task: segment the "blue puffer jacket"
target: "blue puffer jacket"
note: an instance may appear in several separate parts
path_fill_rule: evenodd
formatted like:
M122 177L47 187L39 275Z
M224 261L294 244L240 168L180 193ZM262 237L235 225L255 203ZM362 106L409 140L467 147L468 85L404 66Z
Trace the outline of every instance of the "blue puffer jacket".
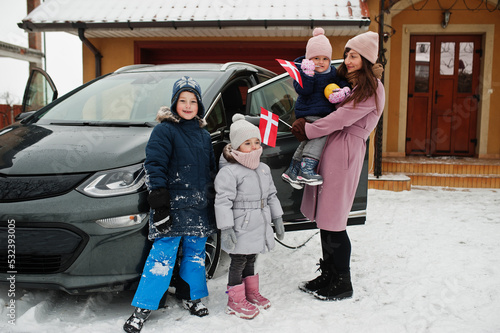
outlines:
M296 66L299 70L302 80L303 88L295 80L293 83L298 96L295 107L295 114L297 119L308 116L318 116L322 117L327 115L336 110L335 105L329 102L329 101L324 94L324 90L327 85L331 83L336 83L341 88L349 86L348 82L340 79L337 75L337 69L332 65L330 72L324 74L318 73L311 77L303 73L300 67L300 64L305 57L303 56L293 60L297 64Z
M172 227L167 233L160 233L152 224L152 209L150 216L149 239L153 240L157 237L197 236L204 237L216 232L213 202L215 197L213 182L216 172L215 158L209 133L204 129L205 122L198 117L191 120L184 120L168 108L162 107L158 113L158 119L162 122L153 129L146 147L146 160L144 164L147 176L146 181L149 191L162 188L168 189L170 196Z

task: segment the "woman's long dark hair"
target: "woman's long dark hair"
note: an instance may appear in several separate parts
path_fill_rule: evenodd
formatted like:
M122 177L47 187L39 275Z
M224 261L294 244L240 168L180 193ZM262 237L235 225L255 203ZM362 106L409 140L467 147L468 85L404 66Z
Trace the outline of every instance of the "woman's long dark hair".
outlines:
M354 104L364 101L371 96L375 94L378 86L378 82L373 71L373 64L366 59L360 55L362 60L362 65L361 69L353 73L348 73L344 62L340 65L337 72L339 76L344 77L348 80L351 85L354 83L356 87L353 86L352 94L342 103L344 104L351 101L354 101ZM344 60L351 49L346 47L344 54Z

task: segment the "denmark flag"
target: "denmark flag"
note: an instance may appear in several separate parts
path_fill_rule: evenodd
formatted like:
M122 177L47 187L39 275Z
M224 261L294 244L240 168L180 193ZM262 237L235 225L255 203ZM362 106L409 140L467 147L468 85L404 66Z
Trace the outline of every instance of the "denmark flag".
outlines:
M276 59L280 64L289 74L294 80L298 82L301 87L303 87L302 84L301 76L299 71L293 62L281 59Z
M279 116L261 107L261 114L260 118L259 127L261 138L262 143L272 147L276 147L276 141L278 129Z

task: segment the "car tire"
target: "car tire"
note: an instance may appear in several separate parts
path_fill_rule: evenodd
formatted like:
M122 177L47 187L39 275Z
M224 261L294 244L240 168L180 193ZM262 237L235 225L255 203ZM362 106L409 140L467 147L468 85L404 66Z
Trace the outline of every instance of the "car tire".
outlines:
M206 254L205 265L207 279L211 279L213 277L219 263L221 251L220 231L217 231L217 233L211 235L207 238L206 247L205 245L206 250Z

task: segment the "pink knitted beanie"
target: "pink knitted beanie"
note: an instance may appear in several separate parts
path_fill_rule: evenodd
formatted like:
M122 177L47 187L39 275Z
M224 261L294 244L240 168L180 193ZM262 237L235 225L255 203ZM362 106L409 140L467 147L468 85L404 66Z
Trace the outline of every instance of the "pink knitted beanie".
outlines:
M323 28L315 28L313 31L313 36L308 41L306 47L306 51L305 58L310 59L317 56L327 56L331 61L332 55L332 47L330 43L328 38L325 36L325 32Z
M379 36L376 32L369 31L362 34L356 36L352 38L346 43L345 48L349 48L357 52L373 64L375 63L378 57L379 41Z

